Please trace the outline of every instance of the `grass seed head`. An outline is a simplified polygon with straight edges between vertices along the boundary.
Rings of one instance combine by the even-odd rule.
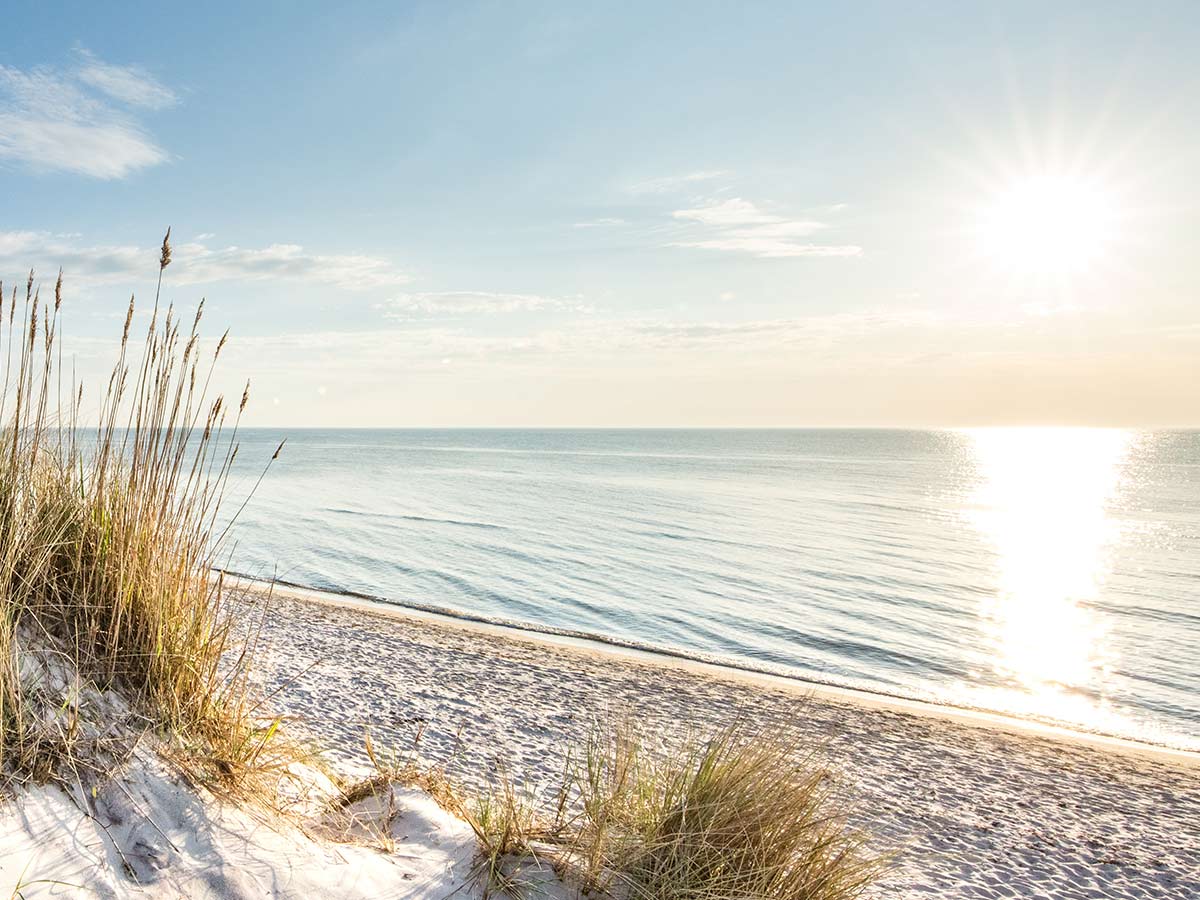
[[[160,257],[160,272],[170,264],[172,256],[172,250],[169,239],[171,231],[170,227],[168,227],[162,243]]]

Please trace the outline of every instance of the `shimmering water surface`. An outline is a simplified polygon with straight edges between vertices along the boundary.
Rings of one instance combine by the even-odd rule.
[[[974,431],[777,430],[768,431],[574,430],[253,431],[243,435],[233,496],[245,491],[282,436],[288,444],[238,522],[230,568],[294,582],[682,651],[690,655],[851,687],[998,711],[1182,747],[1200,748],[1200,432],[1136,432],[1080,429],[989,429]]]

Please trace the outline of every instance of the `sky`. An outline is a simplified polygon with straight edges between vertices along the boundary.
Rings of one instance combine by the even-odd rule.
[[[173,258],[162,295],[189,316],[203,297],[208,338],[232,329],[219,387],[237,394],[250,378],[249,424],[276,426],[686,427],[1084,425],[1200,426],[1200,56],[1200,8],[1193,3],[1042,3],[299,3],[7,4],[0,46],[0,275],[11,289],[34,266],[47,284],[65,270],[65,352],[83,383],[104,385],[131,292],[147,322],[163,230],[172,227]]]

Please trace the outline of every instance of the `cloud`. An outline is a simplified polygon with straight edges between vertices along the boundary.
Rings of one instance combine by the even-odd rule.
[[[0,231],[0,274],[27,273],[31,268],[39,272],[57,271],[61,267],[72,281],[78,279],[94,283],[109,283],[148,275],[157,268],[156,249],[125,245],[92,246],[79,243],[77,236],[34,231]]]
[[[328,383],[389,385],[424,372],[462,372],[487,381],[516,371],[540,376],[608,372],[654,378],[723,372],[807,372],[823,378],[833,371],[877,372],[886,364],[897,371],[948,366],[956,359],[1024,359],[1061,357],[1060,333],[1054,329],[1031,333],[1008,313],[983,318],[950,310],[879,308],[767,318],[691,320],[664,318],[576,318],[498,333],[467,321],[459,325],[412,320],[370,329],[296,331],[281,334],[235,335],[230,344],[228,370],[283,385]],[[96,363],[109,360],[117,341],[71,337],[66,347],[72,355],[94,357],[88,369],[105,373]],[[1118,319],[1102,326],[1102,333],[1119,333],[1123,342],[1135,337],[1140,347],[1162,345],[1161,333],[1129,334]]]
[[[722,202],[697,208],[677,210],[672,213],[675,219],[690,220],[710,225],[739,225],[780,222],[779,217],[764,212],[752,203],[740,198],[731,198]]]
[[[798,243],[794,241],[768,237],[742,236],[729,236],[707,240],[673,242],[671,246],[746,253],[761,258],[824,257],[845,257],[861,255],[862,248],[855,245],[826,245],[807,243]]]
[[[350,290],[364,290],[398,286],[409,281],[409,276],[389,260],[362,254],[316,254],[297,244],[272,244],[258,249],[232,246],[213,248],[200,240],[176,245],[170,271],[176,284],[198,284],[219,281],[282,279],[311,281]],[[0,272],[27,272],[31,266],[40,271],[56,271],[61,267],[70,279],[92,284],[121,283],[151,277],[157,270],[158,246],[114,245],[91,245],[80,242],[78,236],[29,231],[0,232]]]
[[[693,208],[676,210],[671,215],[677,220],[709,227],[714,233],[671,242],[672,246],[744,253],[763,258],[781,258],[811,256],[855,256],[861,254],[861,247],[854,245],[838,245],[818,244],[805,240],[828,227],[825,223],[813,220],[791,220],[763,210],[751,202],[740,198],[731,198],[721,202]]]
[[[734,321],[695,321],[645,320],[622,323],[618,330],[619,344],[629,348],[638,347],[660,351],[687,351],[726,352],[751,356],[774,349],[798,345],[814,345],[857,340],[867,336],[890,332],[900,329],[923,328],[936,325],[943,319],[925,310],[892,312],[870,311],[789,318],[757,319]]]
[[[657,178],[636,183],[628,186],[625,191],[634,194],[659,194],[676,192],[695,184],[720,178],[730,175],[728,170],[702,170],[682,174]]]
[[[536,295],[473,291],[427,292],[402,294],[381,304],[386,318],[407,319],[416,314],[440,316],[459,316],[474,313],[492,314],[523,311],[556,310],[587,311],[587,307],[576,298],[571,300]]]
[[[192,242],[176,247],[175,258],[179,264],[174,276],[179,283],[203,283],[226,280],[250,280],[283,279],[312,281],[350,290],[364,290],[401,285],[409,281],[411,277],[388,260],[363,254],[320,254],[309,251],[301,245],[277,243],[260,248],[233,247],[211,248],[202,242]]]
[[[876,311],[734,321],[678,321],[663,319],[579,319],[511,334],[424,324],[366,331],[330,331],[236,338],[231,346],[253,369],[283,374],[319,367],[323,373],[339,372],[350,378],[358,372],[442,370],[450,359],[457,370],[473,369],[488,376],[504,370],[547,372],[586,368],[663,370],[663,365],[679,366],[671,371],[710,370],[716,358],[724,365],[756,369],[787,367],[852,357],[874,362],[885,356],[906,360],[924,349],[926,337],[966,326],[927,311]],[[996,329],[976,327],[974,333],[995,334]]]
[[[178,99],[176,94],[139,66],[121,66],[105,63],[86,51],[82,51],[83,65],[76,73],[77,79],[125,105],[155,110],[173,106]]]
[[[175,94],[138,68],[109,65],[82,51],[78,65],[65,69],[38,67],[26,70],[0,65],[0,160],[11,160],[39,172],[63,171],[101,179],[117,179],[168,160],[167,152],[156,144],[129,110],[158,110],[175,102]]]

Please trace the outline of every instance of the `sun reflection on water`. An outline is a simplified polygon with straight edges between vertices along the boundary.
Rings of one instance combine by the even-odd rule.
[[[985,692],[987,706],[1104,728],[1114,717],[1105,705],[1105,687],[1114,661],[1103,614],[1091,606],[1109,570],[1111,550],[1120,536],[1120,525],[1108,515],[1108,505],[1119,486],[1132,443],[1131,432],[1105,429],[1014,428],[977,430],[968,433],[978,479],[971,520],[997,554],[998,578],[995,592],[985,604],[982,618],[992,671],[986,680],[1001,686],[971,689],[977,703]]]

